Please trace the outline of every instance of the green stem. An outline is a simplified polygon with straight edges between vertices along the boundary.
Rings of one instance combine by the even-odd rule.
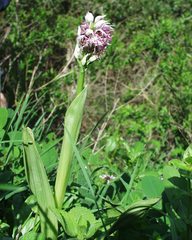
[[[134,170],[131,176],[131,177],[127,191],[122,200],[121,203],[125,203],[127,202],[133,186],[135,178],[136,178],[136,176],[139,166],[139,159],[138,159],[135,166]]]
[[[77,95],[82,91],[84,87],[85,73],[85,68],[79,60],[78,64],[79,62],[80,72],[79,77],[77,81],[77,86],[76,95]]]

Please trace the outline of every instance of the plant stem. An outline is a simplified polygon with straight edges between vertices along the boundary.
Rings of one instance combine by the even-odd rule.
[[[80,61],[78,61],[79,65],[80,71],[79,77],[77,81],[77,86],[76,95],[77,95],[82,91],[84,87],[85,73],[85,68]]]
[[[134,170],[131,176],[130,183],[129,181],[129,186],[126,193],[121,201],[121,203],[127,202],[133,186],[135,178],[136,178],[136,176],[139,166],[139,159],[138,159],[135,166]]]

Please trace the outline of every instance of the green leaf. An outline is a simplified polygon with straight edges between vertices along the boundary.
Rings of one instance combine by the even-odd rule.
[[[107,139],[106,147],[105,148],[107,152],[111,152],[115,150],[117,146],[116,139],[113,137],[111,137]]]
[[[130,148],[129,156],[133,162],[134,161],[135,161],[139,156],[143,154],[144,148],[144,144],[141,142],[136,142],[135,145]]]
[[[74,220],[70,215],[69,213],[62,211],[63,222],[62,227],[63,225],[64,230],[68,235],[72,237],[76,237],[77,235],[77,226]]]
[[[188,171],[192,171],[192,166],[190,166],[184,162],[180,160],[176,159],[172,160],[168,163],[175,165],[174,166],[180,169]]]
[[[92,210],[90,210],[87,208],[79,206],[72,208],[69,212],[70,215],[75,222],[78,223],[80,217],[82,216],[84,220],[89,222],[92,223],[93,221],[93,224],[96,220],[95,217],[91,211]]]
[[[24,161],[26,176],[31,190],[35,196],[37,200],[41,222],[41,227],[47,238],[56,239],[57,225],[57,220],[50,208],[54,208],[55,206],[53,194],[50,186],[46,172],[39,154],[36,147],[32,131],[28,128],[24,128],[23,131],[24,156]]]
[[[25,235],[20,238],[20,240],[46,240],[45,236],[42,234],[41,234],[34,232],[29,232],[25,234]]]
[[[7,121],[8,117],[8,113],[7,109],[3,108],[0,108],[0,130],[3,129],[3,128],[5,125]]]
[[[173,177],[179,177],[180,175],[178,170],[173,166],[165,166],[163,169],[163,175],[164,179],[169,179]]]
[[[73,220],[76,226],[78,226],[77,231],[78,229],[78,235],[80,238],[80,235],[83,240],[85,236],[87,238],[93,236],[97,229],[96,227],[97,221],[95,218],[94,214],[87,208],[79,206],[72,208],[69,212],[70,215],[72,220]]]
[[[185,163],[191,166],[192,168],[192,156],[185,158]]]
[[[171,179],[174,177],[180,177],[180,176],[179,172],[175,166],[165,166],[163,169],[163,179],[164,185],[166,188],[169,187],[173,187],[173,183],[172,183],[168,180]]]
[[[59,163],[57,173],[55,188],[55,194],[56,202],[58,207],[61,208],[63,202],[66,189],[68,181],[71,165],[72,160],[74,151],[73,150],[73,145],[76,145],[76,142],[79,134],[82,118],[85,101],[87,93],[87,88],[85,88],[73,101],[69,107],[66,113],[64,127],[65,125],[64,136],[62,146]]]
[[[78,232],[77,238],[80,240],[82,240],[87,239],[86,234],[87,236],[88,229],[90,224],[81,216],[80,216],[78,220],[77,227],[78,225],[78,229],[77,234]]]
[[[4,128],[3,130],[2,128],[0,131],[0,141],[3,139],[5,132]]]
[[[151,198],[160,197],[164,189],[163,183],[162,179],[161,181],[158,177],[152,176],[145,176],[141,181],[142,188],[146,197]]]
[[[190,146],[185,150],[183,157],[183,159],[185,159],[189,157],[192,157],[192,145],[188,145]]]
[[[58,160],[58,155],[56,149],[53,144],[56,142],[50,140],[50,142],[46,143],[42,143],[42,147],[41,145],[42,150],[41,151],[43,150],[43,155],[41,152],[40,155],[41,153],[41,158],[47,171],[49,172],[55,167],[56,163]]]
[[[73,208],[68,212],[64,211],[55,209],[54,212],[63,227],[64,231],[71,237],[76,237],[79,239],[87,239],[93,236],[98,228],[101,226],[100,222],[95,219],[95,217],[92,212],[88,208],[78,206]]]
[[[30,231],[34,229],[35,225],[37,224],[37,220],[36,217],[32,217],[30,218],[23,224],[21,232],[22,232],[22,235],[26,236],[24,235],[30,232]]]
[[[96,232],[96,231],[102,227],[102,223],[98,221],[94,223],[95,224],[90,225],[87,233],[86,236],[87,239],[91,238]]]
[[[156,204],[159,202],[159,198],[155,198],[147,200],[142,200],[131,205],[117,220],[108,231],[108,235],[109,235],[119,230],[121,231],[121,229],[126,228],[126,229],[131,231],[133,227],[139,225],[142,219],[148,211],[150,209]]]

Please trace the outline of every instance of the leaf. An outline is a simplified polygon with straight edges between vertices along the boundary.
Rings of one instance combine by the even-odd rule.
[[[169,179],[173,177],[179,177],[180,175],[178,170],[173,166],[165,166],[163,169],[163,178],[165,179]]]
[[[81,215],[78,220],[77,225],[78,230],[77,233],[78,233],[77,238],[80,240],[82,240],[87,239],[86,234],[87,236],[88,229],[90,225],[90,223],[85,220]]]
[[[78,206],[73,208],[69,211],[70,216],[74,219],[76,223],[78,223],[78,219],[82,216],[84,220],[88,221],[88,222],[92,223],[96,222],[96,221],[95,217],[91,211],[92,210],[90,210],[87,208],[79,206],[78,208]]]
[[[57,224],[57,220],[55,216],[50,209],[55,207],[53,195],[51,188],[49,184],[47,175],[41,159],[36,147],[34,139],[33,134],[30,128],[24,128],[23,131],[24,156],[24,161],[26,177],[31,190],[35,196],[37,200],[41,222],[42,231],[46,236],[48,238],[56,239]]]
[[[192,156],[185,158],[185,163],[191,166],[192,168]]]
[[[192,157],[192,145],[188,145],[190,146],[185,150],[183,157],[184,160],[189,157]]]
[[[163,180],[165,188],[169,187],[173,187],[173,185],[170,180],[171,179],[175,177],[180,177],[179,171],[175,168],[177,167],[171,166],[165,166],[163,169]]]
[[[143,154],[144,148],[144,144],[141,142],[136,142],[134,146],[132,146],[131,150],[130,148],[129,156],[133,162],[134,161],[135,161],[139,156]]]
[[[4,128],[3,130],[2,128],[0,131],[0,141],[3,139],[5,132]]]
[[[22,132],[20,131],[10,131],[8,134],[8,135],[11,141],[12,140],[16,140],[14,143],[14,145],[18,144],[17,145],[19,144],[20,146],[22,139]]]
[[[68,212],[62,211],[58,212],[58,210],[54,211],[63,227],[65,232],[70,236],[72,237],[76,237],[79,239],[86,239],[91,237],[95,234],[96,230],[100,227],[100,223],[95,219],[95,217],[91,211],[92,210],[90,210],[84,207],[78,206],[73,208]]]
[[[32,217],[24,223],[21,230],[23,236],[24,235],[25,237],[25,234],[29,233],[30,231],[34,229],[35,225],[37,222],[37,221],[36,217]]]
[[[32,231],[33,232],[29,232],[25,234],[25,235],[20,238],[20,240],[46,240],[45,236],[42,234],[37,233]]]
[[[3,108],[0,108],[0,130],[3,129],[3,128],[5,125],[7,121],[8,117],[8,113],[7,109]]]
[[[152,176],[145,176],[141,181],[142,188],[146,197],[151,198],[160,197],[164,189],[163,183],[162,179],[161,181],[158,177]]]
[[[111,152],[115,150],[117,146],[116,139],[113,137],[111,137],[107,139],[106,147],[105,148],[107,152]]]
[[[174,166],[176,167],[183,170],[188,171],[192,171],[192,166],[190,166],[184,162],[180,160],[176,159],[172,160],[168,163],[175,165]]]
[[[51,141],[47,143],[43,143],[42,146],[43,154],[39,153],[41,154],[41,158],[44,164],[44,165],[48,172],[50,172],[55,166],[58,159],[58,155],[56,149],[53,145],[54,142],[50,140]]]
[[[89,229],[86,235],[87,240],[88,239],[92,237],[96,232],[96,231],[102,227],[102,223],[98,221],[94,223],[95,224],[90,225]]]
[[[61,208],[63,202],[70,171],[71,167],[71,164],[74,150],[73,149],[73,145],[76,145],[76,142],[79,134],[82,118],[85,101],[87,93],[87,88],[85,88],[73,101],[69,107],[66,113],[64,127],[65,125],[64,136],[62,146],[59,163],[57,173],[55,188],[55,194],[56,202],[58,207]]]
[[[130,206],[118,219],[112,226],[109,230],[108,233],[108,235],[110,235],[116,231],[121,231],[121,229],[125,229],[124,228],[128,230],[133,228],[133,226],[135,227],[141,223],[141,221],[149,209],[151,209],[154,205],[158,203],[159,199],[160,198],[154,198],[152,199],[146,200],[142,200]]]
[[[63,225],[64,230],[68,235],[72,237],[76,237],[77,235],[77,225],[75,223],[74,219],[72,219],[69,213],[62,211],[62,215],[63,219],[62,217],[63,222],[62,227]]]

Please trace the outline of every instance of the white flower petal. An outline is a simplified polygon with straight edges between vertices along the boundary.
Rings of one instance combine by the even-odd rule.
[[[85,65],[87,62],[87,57],[91,54],[86,54],[82,59],[81,61],[82,65]]]
[[[81,30],[80,26],[78,27],[77,36],[80,36],[81,34]]]
[[[87,37],[88,36],[93,34],[93,30],[91,29],[87,29],[85,33]]]
[[[100,21],[96,22],[94,26],[96,27],[94,28],[100,28],[103,24],[107,24],[107,21],[103,20],[98,20]]]
[[[87,12],[87,14],[85,16],[85,21],[89,23],[92,23],[94,21],[94,17],[92,13],[91,12]]]
[[[101,20],[105,18],[105,15],[99,15],[101,16],[97,16],[95,19],[95,23],[96,23]]]
[[[88,63],[88,64],[98,59],[98,56],[96,55],[94,55],[90,57]]]
[[[77,59],[81,58],[82,54],[82,50],[80,48],[78,43],[77,43],[74,51],[74,55],[76,59]]]

